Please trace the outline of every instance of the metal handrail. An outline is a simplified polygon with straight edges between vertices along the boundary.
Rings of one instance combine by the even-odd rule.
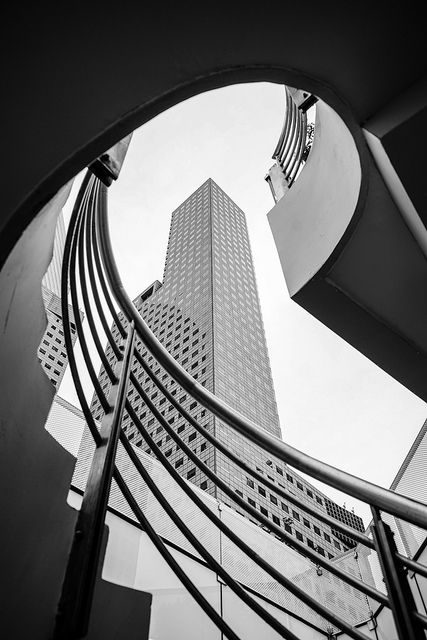
[[[360,500],[416,525],[427,528],[427,507],[422,503],[369,482],[310,456],[261,429],[253,422],[243,416],[196,381],[169,353],[156,337],[140,315],[127,293],[122,283],[114,257],[109,230],[107,208],[107,188],[101,183],[100,190],[99,226],[102,257],[106,273],[113,295],[129,322],[134,322],[136,331],[148,349],[160,364],[194,399],[233,429],[284,462],[336,489],[343,491]]]
[[[64,250],[62,301],[65,340],[77,393],[92,436],[97,446],[93,465],[100,465],[100,459],[105,459],[101,482],[89,482],[85,494],[85,505],[100,504],[96,513],[86,507],[88,522],[95,516],[97,524],[88,528],[95,531],[94,550],[89,553],[89,560],[82,558],[77,531],[64,586],[63,601],[81,602],[80,593],[88,594],[81,609],[79,625],[86,628],[96,568],[99,561],[100,539],[110,485],[113,476],[135,516],[169,565],[212,621],[230,640],[238,640],[238,636],[213,609],[173,558],[152,526],[147,520],[114,463],[115,449],[118,437],[136,469],[163,508],[190,543],[246,604],[285,638],[296,640],[295,636],[254,600],[242,587],[202,546],[161,493],[145,469],[120,426],[124,407],[138,430],[172,478],[214,524],[252,560],[315,612],[357,640],[367,639],[365,635],[315,600],[256,554],[208,508],[173,467],[142,425],[126,395],[127,386],[130,381],[155,418],[181,449],[213,482],[246,511],[295,549],[357,589],[391,609],[401,638],[419,640],[419,629],[425,626],[423,616],[416,612],[403,570],[404,565],[424,575],[425,567],[398,554],[387,525],[381,520],[379,509],[427,529],[427,511],[425,505],[372,484],[310,457],[260,429],[198,383],[174,359],[157,339],[137,311],[123,287],[113,255],[108,225],[106,186],[87,173],[74,208]],[[379,553],[388,592],[388,597],[307,548],[243,501],[211,469],[201,462],[168,423],[148,397],[131,370],[131,361],[134,356],[171,404],[208,440],[241,468],[302,509]],[[132,343],[133,335],[141,340],[157,361],[193,398],[236,431],[284,462],[373,506],[374,517],[373,540],[322,513],[317,512],[263,478],[231,452],[191,416],[170,394]],[[94,370],[81,322],[75,324],[85,363],[90,374],[96,394],[105,412],[100,434],[86,400],[72,347],[67,299],[69,283],[74,316],[78,317],[77,269],[80,275],[81,295],[96,349],[112,385],[108,398],[94,379]],[[90,283],[96,309],[109,344],[118,362],[113,371],[101,349],[87,288]],[[108,326],[96,282],[122,339],[127,340],[124,362],[122,350]],[[90,566],[89,592],[75,567]],[[64,630],[64,623],[58,625],[58,637],[75,637],[59,632]],[[295,172],[295,157],[290,155],[291,169]],[[408,636],[401,635],[406,624]],[[120,312],[113,305],[114,296]],[[75,593],[70,599],[68,590]],[[109,451],[107,458],[101,451]],[[294,132],[301,126],[297,122]]]
[[[285,117],[283,127],[277,144],[272,157],[280,168],[289,187],[292,186],[301,167],[304,163],[304,152],[307,141],[307,120],[306,107],[298,107],[294,100],[289,88],[285,86]],[[307,103],[311,106],[314,98]]]
[[[356,530],[347,525],[336,520],[330,516],[303,503],[290,493],[280,487],[275,485],[247,464],[237,455],[231,451],[205,427],[198,422],[175,398],[168,390],[151,368],[147,364],[140,354],[136,350],[135,358],[152,380],[161,393],[180,413],[183,418],[190,424],[207,440],[230,460],[249,475],[281,497],[300,507],[302,510],[343,533],[349,537],[360,542],[365,546],[374,549],[374,545],[371,539],[367,535]],[[182,441],[176,433],[175,435]]]

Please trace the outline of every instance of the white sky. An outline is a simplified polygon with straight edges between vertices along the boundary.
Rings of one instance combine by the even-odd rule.
[[[110,219],[115,253],[123,281],[132,298],[154,280],[162,278],[171,212],[210,176],[246,214],[284,441],[316,457],[383,486],[389,486],[427,415],[425,404],[289,299],[272,235],[266,217],[274,202],[264,177],[272,162],[271,157],[283,124],[284,110],[284,90],[280,85],[258,83],[230,87],[206,93],[186,101],[155,118],[135,132],[119,180],[110,187],[109,201]],[[354,500],[341,497],[337,492],[323,488],[330,496],[360,514],[368,523],[369,511]],[[75,403],[67,371],[59,394]]]

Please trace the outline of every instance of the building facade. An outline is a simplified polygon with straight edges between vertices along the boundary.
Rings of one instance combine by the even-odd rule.
[[[43,369],[53,386],[58,389],[64,376],[68,361],[63,330],[61,302],[61,267],[66,235],[63,213],[60,212],[56,227],[53,254],[51,261],[42,282],[42,297],[47,319],[47,326],[38,349],[38,359]],[[69,311],[72,341],[74,347],[77,337],[73,311],[69,304]]]
[[[281,437],[280,426],[245,217],[244,212],[209,178],[173,212],[172,216],[163,282],[156,281],[134,300],[135,306],[156,336],[180,364],[201,384],[272,435]],[[328,526],[306,514],[249,477],[208,442],[169,405],[140,366],[134,362],[133,370],[140,384],[170,424],[206,465],[238,495],[272,522],[321,555],[331,558],[347,550],[353,543],[340,537]],[[261,449],[234,431],[190,398],[146,352],[142,344],[136,344],[156,373],[174,396],[200,423],[267,479],[316,509],[363,531],[363,520],[335,504],[313,486],[280,461],[266,455]],[[175,444],[156,421],[131,385],[127,396],[144,426],[180,474],[221,501],[244,515],[243,510],[211,482]],[[147,453],[151,453],[126,412],[122,425],[131,443]],[[104,414],[98,400],[95,396],[91,408],[95,419],[100,420]],[[106,394],[109,390],[109,378],[102,367],[99,380]],[[114,353],[108,347],[106,356],[114,365]],[[118,328],[113,326],[113,334],[119,339]]]

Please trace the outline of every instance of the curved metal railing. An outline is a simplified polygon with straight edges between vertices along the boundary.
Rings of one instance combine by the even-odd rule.
[[[293,184],[307,158],[312,141],[313,125],[307,125],[307,111],[317,100],[314,96],[301,91],[293,90],[285,85],[285,117],[282,130],[272,157],[276,164],[270,170],[266,177],[275,200],[278,201],[283,194],[283,188],[290,188]],[[293,96],[299,96],[298,105]]]
[[[144,514],[116,465],[116,454],[119,441],[138,473],[170,519],[212,570],[216,572],[228,587],[268,625],[283,637],[296,640],[295,634],[288,629],[212,556],[164,496],[130,443],[121,425],[125,410],[148,446],[165,470],[201,513],[244,554],[274,580],[323,619],[356,640],[366,640],[367,636],[330,608],[326,607],[287,576],[262,558],[211,510],[176,470],[142,423],[127,396],[129,385],[143,402],[159,425],[189,459],[226,495],[246,513],[316,565],[323,568],[379,605],[392,610],[399,639],[421,640],[427,627],[427,617],[417,611],[408,582],[405,567],[427,577],[427,567],[398,553],[389,526],[382,520],[381,511],[427,530],[427,511],[425,505],[377,486],[315,459],[272,436],[238,413],[196,381],[169,353],[158,340],[135,308],[123,287],[113,255],[108,225],[107,187],[88,171],[80,189],[70,222],[64,252],[62,275],[62,308],[65,338],[71,371],[82,410],[96,447],[76,528],[75,537],[64,583],[56,629],[56,638],[84,637],[87,630],[101,546],[101,541],[111,484],[113,477],[134,515],[172,570],[208,616],[227,638],[237,640],[237,634],[209,603],[175,560],[157,531]],[[364,547],[377,552],[387,589],[387,595],[307,547],[237,495],[214,471],[199,458],[172,427],[139,382],[131,368],[136,362],[146,373],[166,400],[214,447],[247,474],[302,510],[327,524]],[[372,506],[373,518],[371,535],[363,534],[302,502],[289,492],[272,484],[211,433],[169,391],[148,361],[148,352],[163,369],[197,402],[244,437],[285,463]],[[99,428],[91,412],[82,381],[81,371],[72,348],[68,302],[69,291],[83,360],[104,414]],[[91,355],[91,341],[112,385],[108,397],[100,384]],[[102,346],[98,328],[103,330],[116,361],[113,367]],[[86,335],[78,310],[81,303],[85,311],[89,333]],[[111,331],[107,313],[113,320],[117,332]]]

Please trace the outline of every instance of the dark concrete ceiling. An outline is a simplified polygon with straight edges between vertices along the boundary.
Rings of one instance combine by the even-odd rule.
[[[3,69],[2,127],[3,169],[0,260],[4,259],[19,234],[47,198],[95,157],[127,133],[171,105],[201,91],[237,82],[270,80],[308,89],[324,99],[338,110],[356,137],[359,125],[425,73],[425,28],[418,3],[363,2],[353,3],[274,3],[263,5],[177,3],[172,7],[147,3],[118,3],[114,5],[81,2],[72,4],[35,3],[28,7],[9,8],[2,25]]]

